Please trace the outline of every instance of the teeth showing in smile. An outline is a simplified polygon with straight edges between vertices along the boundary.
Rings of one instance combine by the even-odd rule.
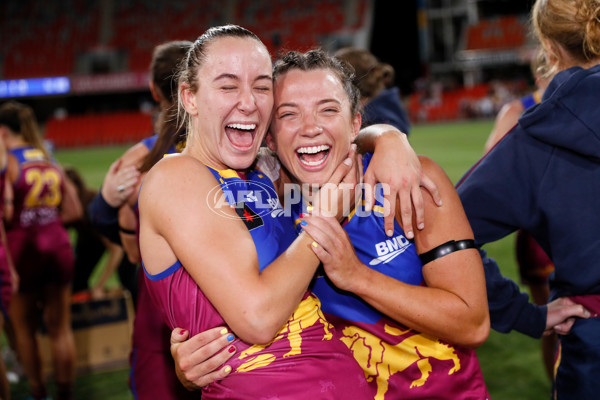
[[[321,146],[303,147],[300,148],[296,151],[301,154],[315,154],[319,152],[329,150],[330,147],[326,145],[319,145]]]
[[[229,128],[230,128],[242,130],[253,130],[256,128],[256,124],[230,124],[226,126]]]
[[[327,157],[330,147],[331,146],[325,145],[319,145],[321,146],[302,147],[297,149],[297,153],[301,162],[305,165],[310,166],[317,166],[321,164]]]

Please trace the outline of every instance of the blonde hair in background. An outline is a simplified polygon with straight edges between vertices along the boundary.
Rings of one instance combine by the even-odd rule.
[[[540,42],[544,43],[543,39],[547,39],[563,47],[577,62],[585,64],[600,56],[600,0],[537,0],[533,6],[532,15],[532,24],[534,31]],[[551,49],[544,49],[555,56],[559,56]]]
[[[546,79],[552,76],[552,67],[549,63],[547,59],[546,53],[541,45],[535,56],[532,60],[530,65],[531,69],[531,72],[534,77],[540,77]]]

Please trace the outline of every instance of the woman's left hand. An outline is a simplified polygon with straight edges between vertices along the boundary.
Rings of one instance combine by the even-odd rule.
[[[384,184],[384,208],[385,230],[390,237],[393,233],[396,210],[396,201],[400,202],[400,214],[401,224],[407,238],[414,239],[413,216],[414,210],[414,226],[420,230],[425,226],[424,203],[421,187],[425,188],[437,205],[441,207],[442,201],[438,188],[434,181],[423,172],[421,164],[417,155],[410,145],[405,134],[390,126],[386,129],[386,125],[377,125],[363,129],[361,144],[361,148],[373,152],[373,156],[364,176],[364,185],[374,188],[377,183]],[[370,210],[374,203],[374,190],[370,190],[365,199],[365,210]]]

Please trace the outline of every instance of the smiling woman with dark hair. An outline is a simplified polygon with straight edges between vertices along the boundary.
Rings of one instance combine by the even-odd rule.
[[[308,224],[302,228],[314,238],[313,249],[323,263],[325,274],[315,278],[312,289],[321,302],[325,315],[334,325],[337,339],[347,346],[363,369],[373,398],[378,399],[429,399],[449,396],[454,399],[488,398],[488,394],[474,349],[487,339],[489,328],[484,276],[480,258],[473,245],[473,236],[460,202],[452,184],[441,168],[430,159],[420,157],[422,166],[438,187],[444,202],[440,208],[424,193],[426,228],[415,231],[414,240],[409,240],[396,220],[393,235],[388,235],[384,219],[384,204],[379,200],[371,212],[365,211],[360,198],[341,225],[334,217],[304,216]],[[337,59],[317,50],[304,53],[290,52],[274,65],[274,115],[266,142],[282,162],[282,175],[287,174],[292,182],[322,186],[333,169],[342,162],[361,125],[358,109],[359,96],[352,82],[352,76]],[[308,214],[305,202],[290,205],[298,216]],[[326,151],[305,154],[304,149],[326,149]],[[371,153],[362,157],[366,168],[371,160]],[[401,217],[398,209],[392,211],[398,221]]]

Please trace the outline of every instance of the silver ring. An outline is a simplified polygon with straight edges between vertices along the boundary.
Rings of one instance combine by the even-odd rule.
[[[121,185],[118,186],[117,189],[118,192],[121,193],[125,190],[125,186],[121,184]]]

